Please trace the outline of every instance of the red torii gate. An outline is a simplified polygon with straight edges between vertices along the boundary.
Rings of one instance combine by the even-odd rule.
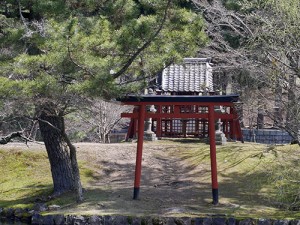
[[[132,113],[122,113],[121,117],[128,117],[132,119],[136,119],[138,122],[138,135],[134,186],[133,199],[138,199],[140,190],[140,186],[142,162],[142,156],[144,136],[144,121],[148,118],[160,119],[164,118],[179,119],[187,118],[204,119],[208,119],[209,138],[210,148],[211,170],[212,190],[213,204],[218,204],[218,191],[217,168],[216,152],[215,129],[215,120],[219,119],[226,121],[230,124],[230,133],[236,128],[240,128],[238,118],[234,108],[234,103],[238,101],[238,95],[227,95],[205,96],[181,96],[153,95],[149,95],[133,96],[131,95],[118,100],[125,105],[132,105],[139,108]],[[147,106],[150,106],[153,105],[160,109],[167,108],[167,110],[159,110],[154,113],[152,112],[147,112]],[[221,106],[227,108],[227,112],[223,113],[215,112],[215,107],[219,107]],[[236,138],[242,140],[242,137],[240,132],[234,134]],[[189,112],[183,111],[180,109],[189,107]]]

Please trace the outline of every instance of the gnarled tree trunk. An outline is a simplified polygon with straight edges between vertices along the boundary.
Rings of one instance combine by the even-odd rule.
[[[79,171],[76,156],[76,148],[72,145],[67,136],[65,132],[64,121],[63,116],[55,115],[44,110],[43,110],[39,117],[39,123],[41,134],[43,138],[47,152],[50,163],[52,176],[53,180],[54,190],[54,194],[56,196],[69,191],[76,191],[77,195],[77,200],[82,202],[82,189],[80,181]]]

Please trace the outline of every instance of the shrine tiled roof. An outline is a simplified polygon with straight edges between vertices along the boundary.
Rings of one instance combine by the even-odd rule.
[[[183,65],[173,64],[168,67],[164,69],[162,76],[162,90],[165,92],[201,92],[206,90],[211,91],[213,90],[212,73],[212,68],[209,64],[209,59],[203,58],[185,58]]]

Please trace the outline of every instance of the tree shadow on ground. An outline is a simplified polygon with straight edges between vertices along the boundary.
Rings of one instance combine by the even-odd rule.
[[[105,171],[110,171],[103,176],[107,176],[104,180],[102,175],[92,182],[86,193],[86,201],[81,209],[87,209],[97,205],[97,210],[104,213],[136,215],[157,215],[175,213],[187,213],[192,210],[197,210],[197,205],[210,205],[211,199],[211,189],[209,184],[197,182],[193,177],[194,175],[187,175],[189,171],[185,168],[178,165],[171,165],[170,161],[157,157],[157,160],[164,161],[158,165],[163,165],[158,168],[153,168],[149,166],[143,166],[142,171],[140,194],[139,200],[133,200],[134,164],[122,164],[105,162]],[[114,175],[115,171],[118,171],[117,176]]]
[[[104,173],[91,182],[86,194],[86,201],[78,207],[79,211],[91,209],[96,206],[95,211],[102,213],[122,214],[131,215],[188,215],[211,214],[224,214],[228,215],[237,213],[240,215],[246,215],[250,213],[263,215],[269,213],[263,209],[269,209],[272,205],[263,190],[266,184],[267,173],[263,172],[250,174],[236,172],[228,174],[219,173],[219,193],[220,203],[217,207],[211,204],[212,198],[209,167],[200,171],[181,163],[181,158],[167,157],[156,155],[155,160],[142,167],[142,173],[140,195],[140,200],[133,200],[134,163],[119,163],[107,161],[102,161],[103,169]]]
[[[20,198],[13,200],[6,200],[0,199],[0,208],[2,207],[13,206],[22,205],[26,205],[30,206],[30,205],[34,206],[34,204],[42,202],[46,202],[49,198],[53,191],[53,186],[51,185],[43,185],[40,184],[36,185],[32,185],[24,186],[23,189],[31,189],[30,194],[27,195],[21,198]],[[32,191],[32,189],[35,189],[35,191]]]

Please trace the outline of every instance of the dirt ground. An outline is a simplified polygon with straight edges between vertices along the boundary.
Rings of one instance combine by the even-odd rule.
[[[102,192],[104,201],[98,202],[96,208],[90,208],[90,200],[80,205],[76,210],[83,211],[87,213],[108,214],[162,215],[175,214],[183,214],[197,212],[200,205],[211,207],[211,192],[209,172],[199,166],[199,168],[189,169],[176,155],[177,148],[175,143],[164,144],[156,142],[144,143],[140,196],[140,200],[133,200],[133,189],[135,165],[136,147],[136,143],[106,144],[107,145],[83,143],[77,144],[79,158],[87,160],[91,160],[99,165],[99,169],[94,181],[86,189]]]
[[[236,174],[225,178],[219,173],[219,198],[220,204],[216,206],[212,205],[212,200],[210,166],[209,162],[197,166],[192,167],[184,160],[180,154],[184,149],[192,149],[200,146],[196,143],[184,143],[175,141],[144,142],[143,154],[141,186],[139,200],[133,200],[133,190],[136,150],[136,143],[104,144],[79,143],[76,145],[78,150],[79,158],[97,164],[99,168],[94,176],[94,181],[90,183],[86,188],[90,194],[84,203],[72,208],[74,213],[89,214],[114,214],[176,216],[227,215],[233,214],[242,216],[247,215],[267,214],[274,213],[274,208],[269,208],[264,199],[260,198],[259,193],[255,191],[251,192],[244,190],[242,186],[247,186],[248,177],[242,177],[236,180]],[[69,208],[62,212],[69,213]]]

